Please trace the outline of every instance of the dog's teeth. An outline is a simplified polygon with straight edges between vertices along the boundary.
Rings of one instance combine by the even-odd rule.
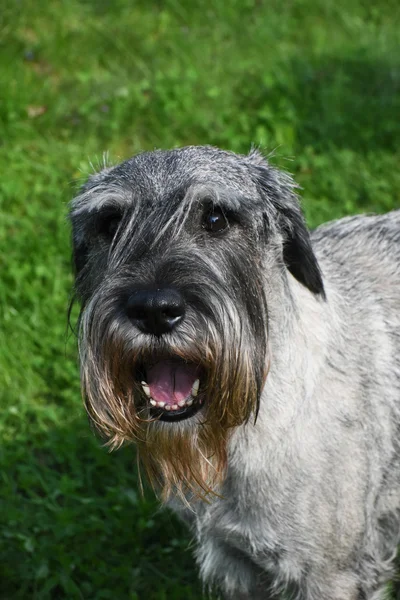
[[[179,405],[175,404],[173,405],[172,406],[173,411],[174,410],[178,410],[178,406]]]
[[[171,406],[167,404],[165,406],[165,410],[170,411],[171,410]]]
[[[196,397],[198,394],[199,387],[200,383],[199,379],[196,379],[192,387],[192,389],[191,393],[193,397]]]
[[[150,403],[152,406],[156,406],[157,404],[158,403],[154,400],[150,398]]]
[[[157,403],[157,407],[162,408],[166,407],[165,406],[165,402],[160,401],[158,402]]]
[[[185,400],[182,400],[178,402],[178,406],[181,407],[183,407],[184,406],[186,402]]]
[[[148,398],[150,398],[151,395],[149,386],[145,383],[147,382],[141,382],[141,383],[143,390]]]
[[[191,398],[192,399],[187,400],[186,404],[187,406],[191,406],[193,403],[193,399]]]

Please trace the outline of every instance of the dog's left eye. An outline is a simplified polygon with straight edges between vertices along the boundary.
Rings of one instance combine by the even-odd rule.
[[[121,221],[122,215],[118,213],[108,213],[110,214],[105,214],[98,217],[97,222],[97,232],[110,238],[113,238],[118,228]]]
[[[221,232],[228,228],[229,226],[228,220],[223,210],[219,207],[215,207],[205,214],[203,224],[203,228],[211,232],[216,233]]]

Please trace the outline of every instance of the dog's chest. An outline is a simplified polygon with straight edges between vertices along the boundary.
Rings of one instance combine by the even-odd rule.
[[[298,442],[312,466],[310,471],[306,472],[301,451],[289,438],[273,439],[277,432],[269,431],[261,443],[244,443],[243,437],[238,445],[240,452],[232,452],[227,477],[221,489],[221,495],[209,504],[201,503],[196,507],[195,528],[197,540],[200,550],[198,554],[203,575],[207,579],[212,577],[212,571],[208,577],[207,569],[217,562],[225,563],[223,557],[236,557],[240,561],[252,565],[274,579],[289,579],[294,582],[298,582],[298,576],[316,553],[322,525],[328,536],[331,528],[331,519],[317,509],[314,496],[311,492],[312,486],[304,486],[304,478],[308,480],[319,471],[312,448],[316,445],[314,440],[310,450],[306,451],[307,443],[300,434]]]
[[[241,465],[230,469],[221,491],[221,497],[216,499],[209,504],[202,503],[197,512],[196,520],[198,536],[200,541],[206,538],[221,542],[246,554],[258,563],[276,559],[289,544],[293,547],[293,536],[300,526],[296,503],[305,499],[299,497],[305,491],[299,480],[299,475],[294,463],[287,465],[283,469],[281,463],[286,456],[278,457],[276,453],[274,458],[270,455],[262,469],[247,470]],[[299,551],[301,545],[299,540]]]
[[[278,509],[277,498],[265,498],[262,507],[249,489],[249,497],[245,500],[242,489],[240,495],[229,489],[230,496],[215,500],[211,505],[202,505],[197,512],[195,528],[198,549],[196,553],[203,579],[213,581],[218,580],[220,571],[229,563],[233,569],[237,568],[240,573],[244,570],[252,574],[249,579],[255,579],[255,573],[264,573],[263,578],[273,581],[290,580],[295,583],[307,562],[308,552],[295,532],[296,528],[295,518],[283,507],[273,513],[273,508]],[[298,539],[298,544],[288,543],[292,533]],[[282,514],[286,515],[284,520]]]
[[[256,555],[269,553],[276,554],[281,545],[281,533],[275,523],[270,520],[266,510],[261,515],[258,508],[249,505],[247,511],[242,508],[236,496],[232,496],[228,499],[218,499],[210,506],[205,506],[197,513],[196,522],[199,542],[207,538],[219,543],[223,541],[224,545],[231,547],[254,558]]]

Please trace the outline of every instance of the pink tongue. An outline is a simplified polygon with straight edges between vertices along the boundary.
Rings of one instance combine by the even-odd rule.
[[[147,380],[150,390],[151,396],[155,401],[162,402],[170,405],[177,404],[180,400],[185,400],[190,396],[192,387],[197,377],[197,366],[171,361],[162,361],[147,369]]]

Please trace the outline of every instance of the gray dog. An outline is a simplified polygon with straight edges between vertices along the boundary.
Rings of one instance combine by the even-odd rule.
[[[162,497],[190,523],[197,541],[196,555],[203,581],[222,590],[225,598],[254,600],[276,598],[283,592],[294,598],[308,600],[377,600],[385,597],[385,585],[394,574],[394,560],[400,533],[400,211],[381,216],[358,216],[322,226],[309,236],[290,177],[271,167],[257,151],[245,157],[206,146],[145,153],[91,177],[71,206],[77,293],[82,307],[79,323],[81,374],[86,406],[91,420],[114,448],[129,439],[137,444],[139,458]]]

